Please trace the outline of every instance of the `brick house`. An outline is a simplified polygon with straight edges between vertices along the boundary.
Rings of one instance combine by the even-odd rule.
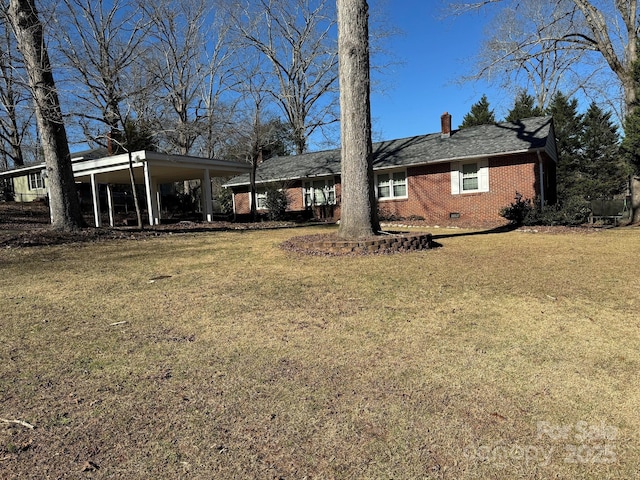
[[[376,143],[373,147],[374,182],[381,218],[423,220],[433,225],[493,226],[505,223],[498,211],[513,201],[517,192],[527,198],[539,198],[550,205],[556,202],[556,170],[557,154],[552,117],[535,117],[519,121],[473,127],[452,131],[451,116],[446,113],[441,117],[442,132]],[[267,186],[272,185],[285,189],[289,199],[290,214],[337,220],[340,215],[340,149],[291,156],[271,158],[258,165],[256,176],[258,212],[264,211]],[[224,185],[232,190],[235,214],[242,215],[250,213],[249,175],[245,174],[232,179]]]

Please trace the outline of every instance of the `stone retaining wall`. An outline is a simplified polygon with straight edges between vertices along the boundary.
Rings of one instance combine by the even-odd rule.
[[[393,235],[384,235],[373,239],[349,241],[341,240],[324,240],[311,243],[310,247],[316,249],[338,254],[355,253],[397,252],[429,249],[433,247],[432,234],[395,234]]]

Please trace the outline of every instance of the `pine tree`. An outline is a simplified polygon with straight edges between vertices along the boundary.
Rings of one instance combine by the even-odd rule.
[[[463,121],[459,128],[466,128],[474,126],[492,124],[496,123],[493,109],[490,110],[489,102],[485,94],[483,95],[479,101],[472,105],[470,112],[463,117]]]
[[[574,188],[576,181],[579,164],[580,141],[582,126],[582,116],[578,114],[578,103],[576,99],[570,99],[560,92],[554,95],[546,113],[553,116],[557,145],[558,156],[557,173],[557,192],[558,200],[561,204],[577,193]]]
[[[626,117],[624,127],[625,136],[622,143],[621,149],[622,153],[632,169],[635,175],[640,175],[640,108],[635,108],[633,112]]]
[[[113,141],[113,154],[121,154],[127,152],[132,152],[142,150],[153,151],[157,151],[157,146],[154,140],[153,131],[149,123],[140,119],[126,119],[124,122],[124,131],[115,130]]]
[[[534,97],[528,94],[525,90],[521,90],[515,99],[513,108],[509,112],[505,120],[509,122],[516,122],[522,119],[544,115],[544,110],[538,106],[534,106],[535,102]]]
[[[587,200],[596,199],[609,199],[624,191],[628,173],[619,152],[620,138],[617,127],[611,120],[612,112],[606,112],[592,102],[583,117],[580,139],[581,148],[578,165],[576,183],[574,189],[575,193]]]

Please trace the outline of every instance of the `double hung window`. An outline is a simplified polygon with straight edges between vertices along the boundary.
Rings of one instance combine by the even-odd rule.
[[[380,173],[376,174],[376,186],[377,198],[381,200],[403,198],[407,198],[407,179],[406,170],[392,172]]]
[[[323,179],[303,182],[304,203],[305,207],[328,205],[333,205],[336,203],[335,190],[335,184],[333,178]]]
[[[489,174],[488,161],[485,159],[469,162],[451,162],[451,193],[456,194],[480,192],[489,192]]]
[[[45,188],[44,181],[44,179],[39,171],[35,173],[30,173],[28,177],[28,185],[30,190],[42,189]]]

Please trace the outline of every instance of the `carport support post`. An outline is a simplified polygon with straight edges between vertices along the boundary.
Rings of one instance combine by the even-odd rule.
[[[209,169],[204,169],[202,184],[202,192],[203,220],[209,222],[213,221],[212,195],[211,180]]]
[[[157,182],[153,181],[151,177],[150,170],[148,162],[144,162],[144,170],[145,188],[147,200],[147,206],[149,218],[149,225],[158,225],[160,222],[157,189]]]
[[[115,226],[114,216],[113,199],[113,195],[112,186],[109,184],[107,184],[106,187],[107,200],[108,204],[109,219],[109,223],[111,227]]]
[[[96,227],[101,227],[101,217],[99,195],[99,186],[95,174],[90,175],[91,182],[91,186],[93,206],[94,218]]]

